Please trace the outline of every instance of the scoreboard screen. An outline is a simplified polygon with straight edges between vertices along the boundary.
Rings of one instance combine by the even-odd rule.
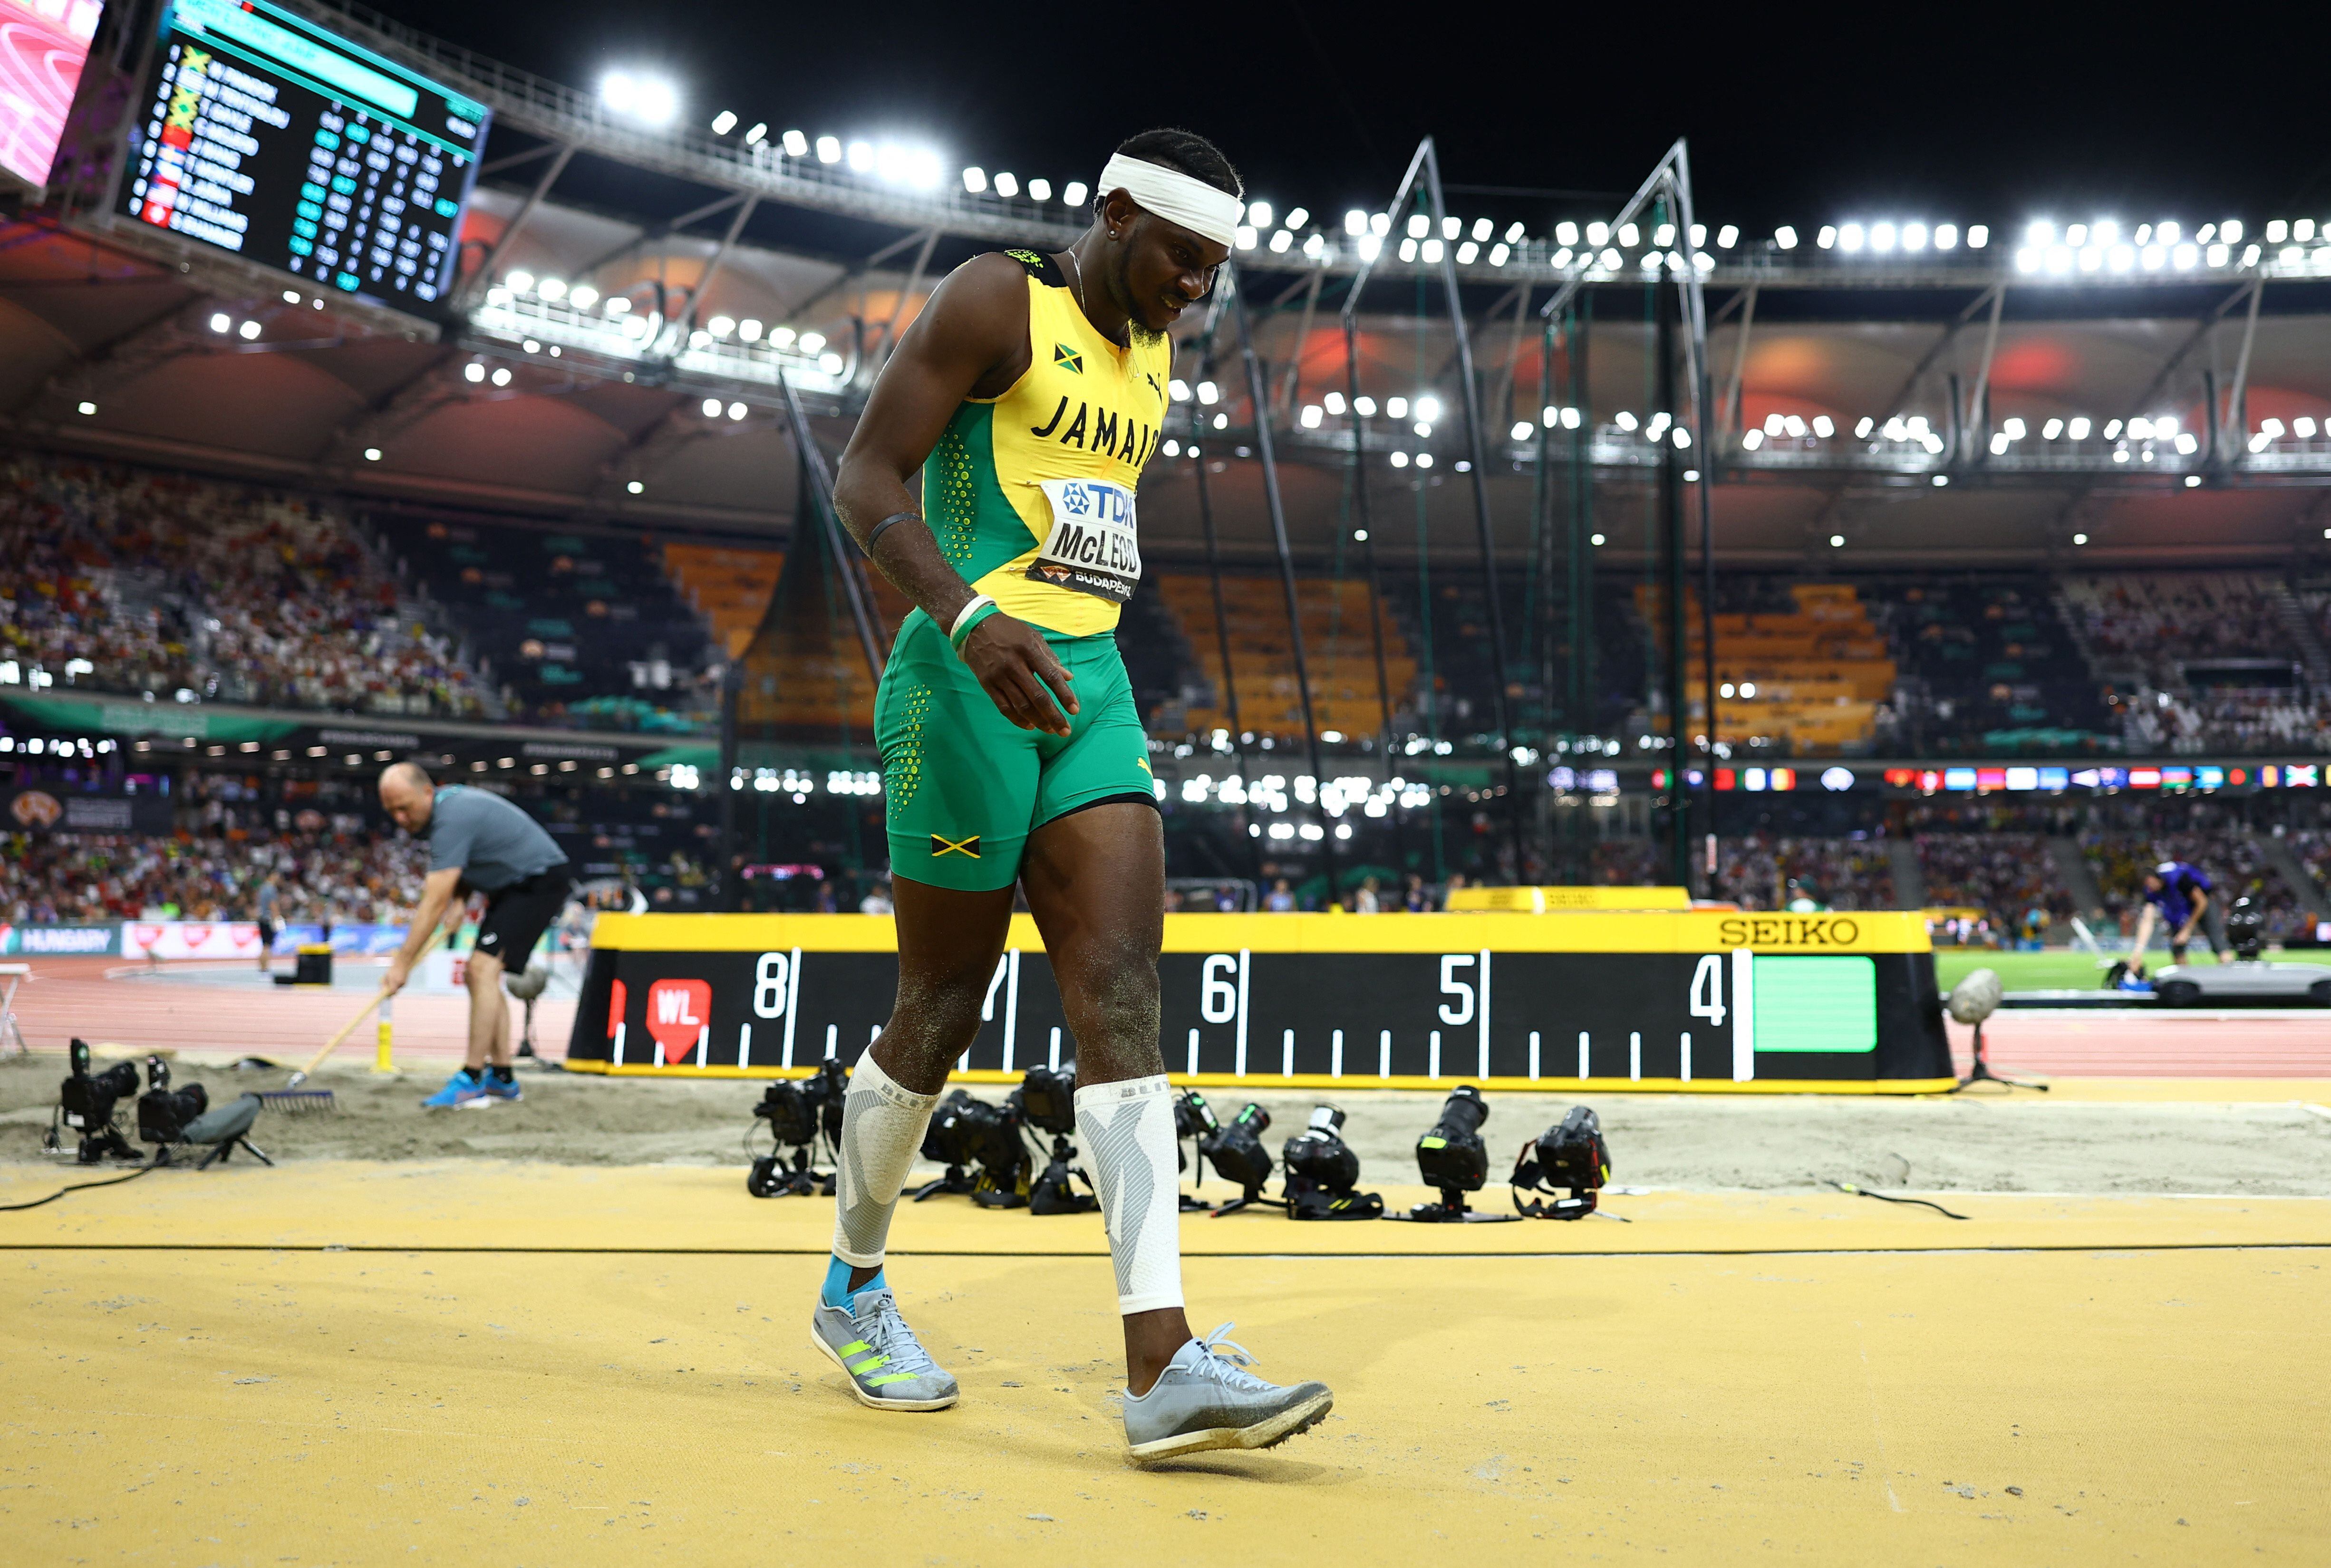
[[[489,125],[484,107],[264,0],[166,0],[120,210],[125,216],[307,280],[312,286],[391,306],[430,308],[444,297],[453,282],[456,241]]]

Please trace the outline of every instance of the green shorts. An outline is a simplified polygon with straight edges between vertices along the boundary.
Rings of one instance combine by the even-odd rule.
[[[918,610],[906,617],[881,679],[875,705],[875,731],[882,762],[892,875],[963,891],[1008,888],[1017,878],[1028,835],[1039,825],[1116,796],[1155,801],[1146,739],[1113,633],[1072,638],[1046,633],[1047,642],[1071,675],[1079,707],[1067,736],[1022,729],[1004,717],[935,622]]]

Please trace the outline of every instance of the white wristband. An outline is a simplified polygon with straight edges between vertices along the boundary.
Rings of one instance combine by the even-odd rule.
[[[951,640],[958,634],[969,618],[978,612],[982,606],[993,606],[996,603],[991,596],[981,594],[974,597],[961,609],[949,628],[949,636]]]

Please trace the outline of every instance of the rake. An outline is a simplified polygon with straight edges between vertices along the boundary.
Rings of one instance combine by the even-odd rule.
[[[260,1098],[266,1107],[290,1115],[335,1113],[338,1108],[333,1092],[328,1089],[309,1089],[301,1087],[331,1054],[388,999],[389,993],[384,989],[376,992],[360,1011],[329,1038],[301,1068],[292,1073],[283,1089],[261,1092]],[[441,926],[415,956],[416,965],[446,939],[447,933]]]

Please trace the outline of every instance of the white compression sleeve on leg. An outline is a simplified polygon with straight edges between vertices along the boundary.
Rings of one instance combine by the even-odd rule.
[[[853,1268],[879,1268],[883,1262],[888,1229],[904,1182],[919,1150],[937,1095],[918,1095],[898,1085],[868,1053],[854,1067],[845,1096],[841,1151],[837,1167],[834,1254]]]
[[[1115,1267],[1121,1314],[1183,1306],[1178,1232],[1178,1180],[1173,1091],[1163,1075],[1080,1088],[1074,1095],[1078,1128],[1099,1197]]]

